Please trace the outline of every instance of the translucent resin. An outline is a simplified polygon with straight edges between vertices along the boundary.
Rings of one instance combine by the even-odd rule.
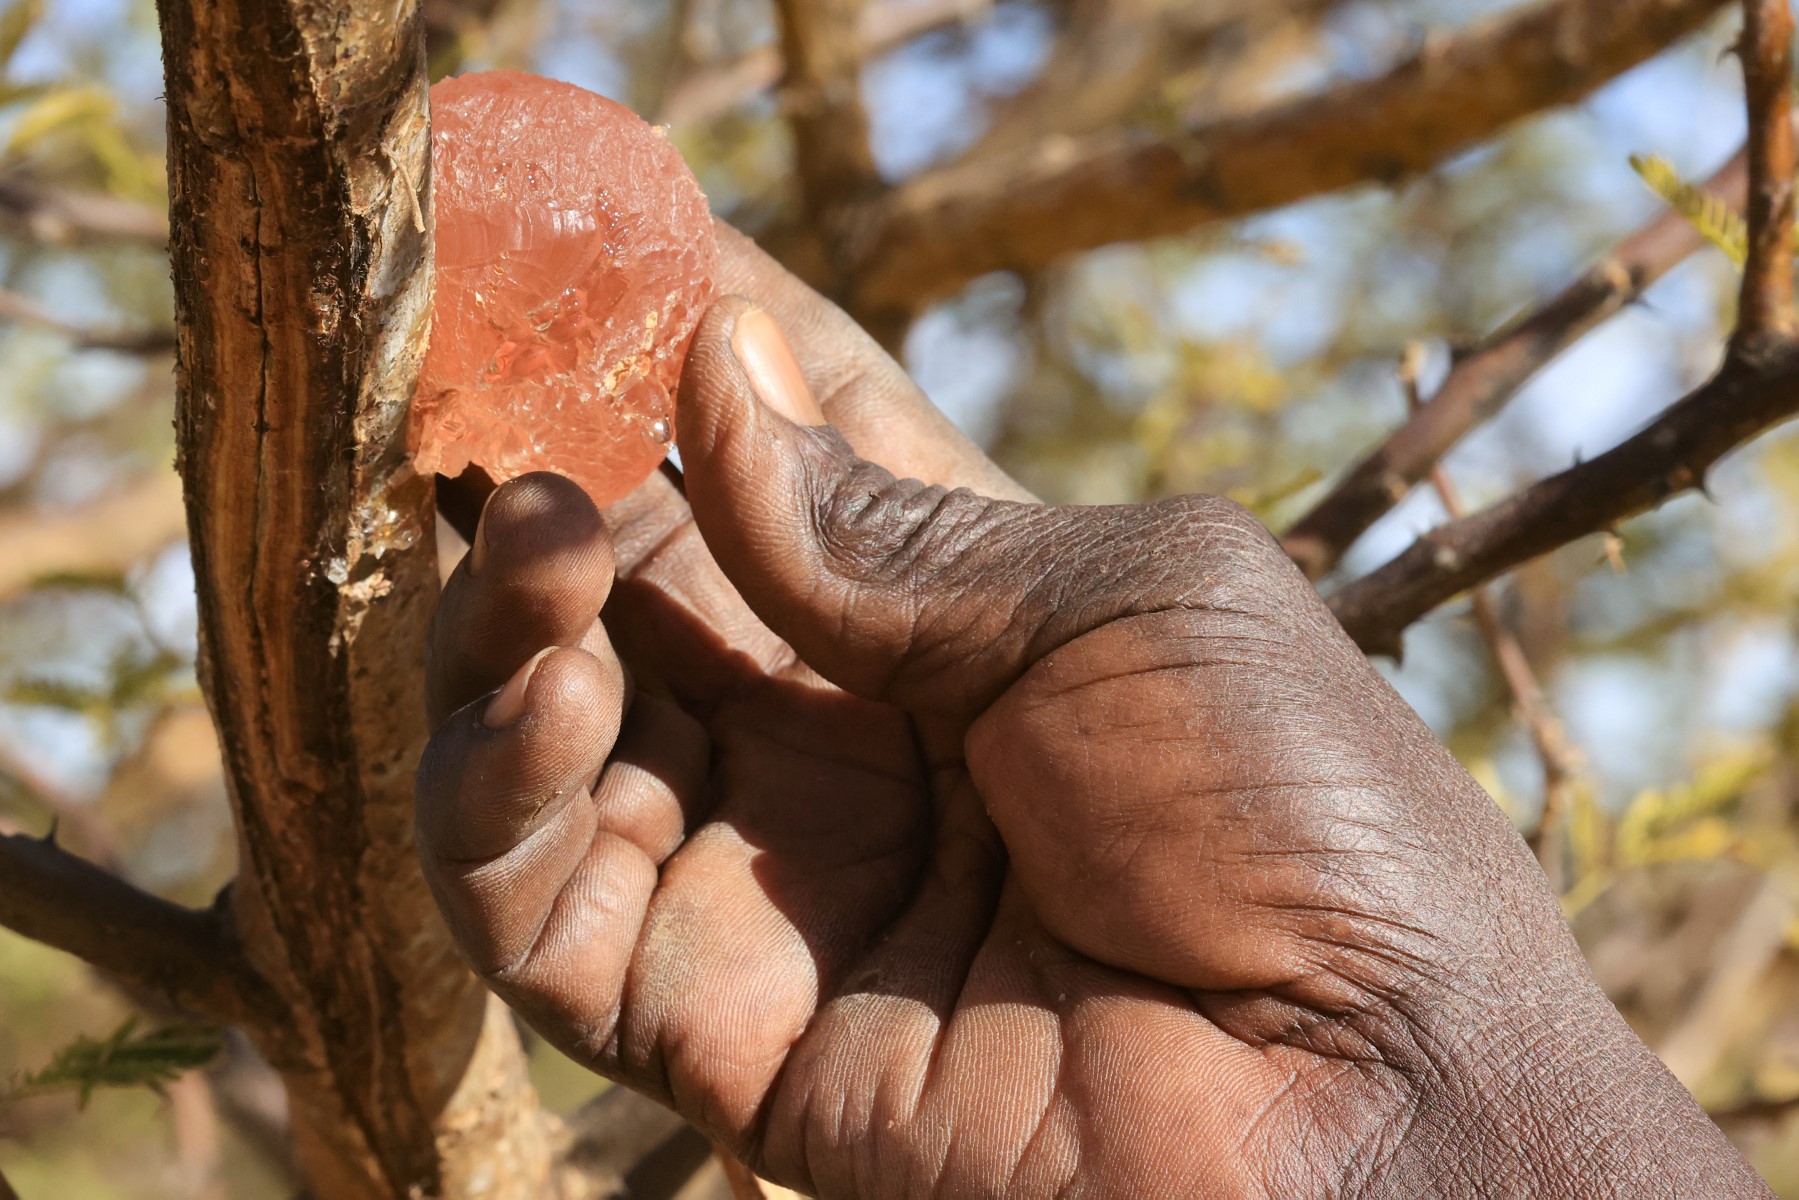
[[[416,469],[455,476],[474,463],[499,482],[533,470],[551,469],[574,479],[602,505],[628,492],[661,462],[673,438],[673,392],[693,330],[713,297],[717,253],[707,201],[666,134],[618,104],[575,86],[517,72],[496,71],[448,79],[431,88],[437,279],[431,341],[411,413],[409,433]]]

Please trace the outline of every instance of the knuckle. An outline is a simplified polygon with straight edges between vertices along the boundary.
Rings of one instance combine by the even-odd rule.
[[[1248,612],[1286,611],[1301,601],[1316,603],[1316,596],[1260,519],[1244,506],[1223,496],[1190,495],[1159,502],[1151,507],[1152,519],[1161,529],[1155,540],[1168,550],[1198,606],[1237,609]]]
[[[1261,521],[1246,507],[1226,497],[1212,494],[1192,494],[1159,501],[1151,509],[1159,519],[1169,522],[1189,546],[1214,554],[1263,556],[1270,550],[1277,550],[1272,537]]]
[[[817,540],[835,573],[851,582],[875,585],[892,585],[914,577],[940,574],[959,562],[970,547],[978,543],[988,525],[993,502],[966,489],[952,490],[911,479],[897,479],[881,467],[860,460],[834,483],[816,509]]]

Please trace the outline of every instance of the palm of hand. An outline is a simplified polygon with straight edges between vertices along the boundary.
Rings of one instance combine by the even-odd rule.
[[[1258,1191],[1273,1181],[1243,1177],[1246,1143],[1294,1139],[1303,1098],[1331,1075],[1358,1069],[1242,1026],[1233,996],[1284,982],[1288,948],[1238,923],[1203,995],[1095,960],[1053,935],[1013,872],[961,754],[961,728],[920,728],[896,707],[855,698],[824,683],[756,622],[720,577],[673,487],[658,479],[615,513],[619,579],[605,616],[615,641],[658,646],[659,696],[640,691],[604,770],[576,764],[599,779],[591,809],[575,790],[500,831],[473,814],[445,812],[441,841],[458,845],[448,853],[466,884],[507,886],[511,899],[472,924],[490,929],[477,963],[504,996],[566,1051],[663,1098],[779,1178],[800,1180],[826,1194],[1050,1194],[1086,1177],[1161,1195],[1201,1177],[1219,1194]],[[478,628],[483,669],[463,652],[460,678],[436,680],[439,709],[476,699],[456,720],[479,726],[482,696],[545,644],[604,647],[605,627],[586,619],[601,598],[569,581],[605,582],[590,560],[606,556],[597,523],[580,539],[534,538],[520,527],[571,501],[578,524],[580,498],[540,482],[511,490],[488,516],[490,547],[480,578],[453,581],[438,632],[449,638]],[[1315,1129],[1351,1155],[1386,1114],[1366,1113],[1337,1129]],[[552,670],[583,678],[559,655],[532,685],[537,704],[551,699]],[[542,790],[536,767],[493,763],[531,791]],[[540,845],[529,877],[514,864],[513,844]],[[559,852],[569,871],[542,863]]]
[[[1430,876],[1387,868],[1431,856],[1510,852],[1491,806],[1452,777],[1405,777],[1423,735],[1257,531],[1204,509],[1119,510],[1114,525],[1014,504],[967,522],[989,549],[1113,541],[1127,549],[1170,542],[1177,593],[1105,579],[1114,559],[1087,555],[1099,584],[1047,597],[1030,575],[991,566],[928,623],[888,605],[808,597],[806,564],[752,582],[823,630],[801,652],[868,700],[827,684],[754,615],[715,560],[768,552],[701,538],[685,499],[661,476],[608,513],[609,533],[573,486],[537,476],[505,488],[487,508],[476,552],[448,584],[434,628],[431,698],[441,728],[420,772],[420,833],[429,876],[470,960],[527,1019],[570,1054],[665,1100],[774,1178],[835,1194],[1320,1194],[1319,1175],[1383,1172],[1432,1053],[1407,1058],[1403,995],[1414,966],[1444,934],[1399,916],[1451,903],[1394,880]],[[854,373],[850,384],[814,383],[852,439],[876,433],[904,472],[954,483],[1006,487],[985,460],[894,402],[892,381]],[[851,530],[877,536],[890,508],[942,518],[953,497],[877,474],[850,480]],[[496,722],[489,695],[543,649],[515,719]],[[967,540],[903,565],[948,576],[967,568]],[[787,282],[761,302],[815,338],[822,318],[793,310]],[[903,662],[881,654],[867,612],[910,639]],[[1421,782],[1447,806],[1433,829],[1408,807]],[[846,592],[892,590],[890,557]],[[1045,615],[1021,635],[1010,616],[1033,604]]]

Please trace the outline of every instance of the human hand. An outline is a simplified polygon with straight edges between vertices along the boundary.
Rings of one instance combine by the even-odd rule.
[[[725,230],[726,287],[755,299],[721,301],[695,337],[679,403],[685,494],[660,475],[601,519],[573,485],[535,475],[500,488],[439,606],[429,682],[437,730],[420,770],[418,828],[427,873],[465,953],[498,993],[571,1056],[670,1104],[771,1178],[822,1195],[1189,1195],[1760,1194],[1752,1176],[1597,992],[1526,849],[1494,806],[1364,660],[1259,524],[1229,502],[1200,496],[1140,507],[1039,506],[951,430],[848,321]]]

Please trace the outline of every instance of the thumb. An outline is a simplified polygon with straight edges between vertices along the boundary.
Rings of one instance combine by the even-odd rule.
[[[860,457],[826,420],[781,332],[768,314],[734,297],[716,304],[697,330],[682,381],[677,422],[689,504],[712,555],[755,612],[813,668],[852,693],[970,720],[1043,654],[1109,621],[1157,611],[1250,602],[1229,563],[1239,553],[1285,561],[1259,523],[1227,500],[1195,496],[1154,505],[1074,508],[1005,501],[901,478]]]

